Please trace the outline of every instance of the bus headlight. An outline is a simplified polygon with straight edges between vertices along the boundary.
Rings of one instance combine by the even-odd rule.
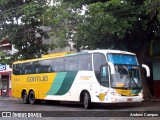
[[[143,95],[141,91],[138,95],[138,96],[142,96],[143,98]]]

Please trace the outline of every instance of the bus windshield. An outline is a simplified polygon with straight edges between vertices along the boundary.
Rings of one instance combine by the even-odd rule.
[[[113,63],[115,68],[115,75],[114,73],[111,77],[111,82],[110,80],[111,86],[111,87],[115,88],[119,88],[132,89],[142,88],[142,83],[140,75],[140,69],[135,55],[121,54],[107,54],[108,61]]]
[[[107,53],[107,57],[108,61],[113,63],[114,64],[119,64],[134,65],[139,65],[137,59],[135,55],[125,54],[118,54],[112,53],[114,54],[109,53],[108,55]]]
[[[140,74],[140,70],[138,66],[124,65],[115,65],[115,74],[112,75],[111,80],[111,87],[118,88],[134,89],[141,88],[142,86],[142,84]]]

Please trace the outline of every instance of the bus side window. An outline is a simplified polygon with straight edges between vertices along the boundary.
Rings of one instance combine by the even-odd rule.
[[[92,54],[81,54],[83,55],[78,55],[78,70],[92,70]]]
[[[53,71],[51,72],[56,72],[56,70],[57,70],[55,66],[52,66],[51,70]]]
[[[100,82],[101,77],[100,72],[100,67],[105,64],[107,63],[106,60],[105,56],[103,55],[105,54],[98,53],[94,53],[93,56],[93,61],[95,74],[98,81]]]
[[[21,67],[20,71],[20,75],[26,74],[25,73],[25,67],[23,67],[25,66]]]
[[[31,74],[31,70],[27,69],[25,70],[25,74]]]
[[[32,63],[32,68],[31,73],[33,73],[31,74],[40,73],[41,67],[41,63],[40,65],[39,61],[36,61]]]
[[[52,72],[52,69],[50,65],[48,68],[48,72]]]
[[[65,71],[77,71],[78,68],[76,67],[78,67],[77,56],[71,57],[73,56],[68,56],[70,57],[66,57],[65,60]]]
[[[50,66],[48,65],[43,65],[43,68],[42,69],[44,73],[46,73],[51,72],[49,70]]]
[[[39,67],[40,68],[36,68],[36,73],[41,73],[41,68]]]
[[[31,69],[31,73],[34,74],[36,73],[36,69],[34,65],[32,63]]]
[[[41,71],[45,73],[53,72],[51,71],[52,61],[51,59],[46,59],[48,60],[43,60],[39,63],[41,63]]]
[[[19,75],[21,71],[21,64],[14,64],[13,67],[13,74],[15,75]]]
[[[24,63],[23,66],[25,69],[25,73],[23,74],[31,74],[32,66],[30,62],[26,63]]]
[[[53,59],[52,71],[55,72],[63,72],[64,70],[64,58],[55,58],[57,59]]]

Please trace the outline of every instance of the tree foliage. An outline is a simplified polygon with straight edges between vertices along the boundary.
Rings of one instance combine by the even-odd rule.
[[[145,59],[148,54],[147,48],[151,40],[155,39],[159,40],[160,34],[160,4],[159,0],[52,0],[53,4],[51,6],[47,3],[49,0],[0,0],[0,9],[1,10],[0,17],[0,27],[1,25],[0,33],[1,37],[9,37],[10,42],[20,51],[14,55],[14,57],[24,59],[39,57],[43,54],[47,53],[49,46],[42,43],[42,38],[48,37],[41,27],[43,25],[51,27],[51,34],[49,35],[53,37],[52,50],[56,47],[62,47],[67,46],[70,41],[74,43],[74,46],[78,52],[83,49],[117,49],[126,50],[137,53],[139,57],[140,63],[144,63]]]
[[[151,0],[140,0],[142,1],[136,0],[62,0],[59,4],[55,6],[51,6],[47,13],[45,18],[49,18],[48,20],[53,29],[53,34],[59,36],[58,42],[61,44],[66,45],[67,41],[71,41],[75,43],[75,47],[78,51],[82,49],[89,49],[106,48],[123,49],[134,52],[138,52],[144,49],[152,39],[159,37],[159,21],[160,17],[159,12],[159,1],[157,0],[149,1]],[[85,8],[85,14],[81,14],[83,8]]]
[[[45,13],[43,17],[44,19],[44,25],[47,26],[51,27],[51,32],[50,37],[51,35],[53,39],[52,44],[52,46],[53,48],[69,46],[69,42],[72,41],[73,41],[74,37],[73,35],[76,30],[76,26],[77,28],[78,22],[79,24],[82,18],[82,16],[79,16],[80,10],[82,10],[76,7],[75,8],[75,4],[68,3],[64,3],[63,0],[54,0],[53,5],[54,6],[49,6],[49,8]]]
[[[62,26],[60,27],[53,27],[53,31],[57,33],[64,31],[60,40],[59,38],[59,43],[70,40],[75,43],[74,46],[78,52],[83,49],[115,49],[125,50],[137,53],[140,63],[144,63],[147,55],[148,55],[148,47],[150,42],[155,39],[159,40],[160,34],[160,4],[159,0],[64,0],[59,3],[56,9],[61,9],[59,10],[54,10],[55,14],[49,15],[49,18],[54,16],[54,19],[48,19],[53,26]],[[85,9],[85,15],[80,12],[82,11],[84,12],[84,7]],[[52,11],[46,11],[50,13]]]
[[[48,45],[44,44],[42,44],[42,39],[48,37],[47,33],[41,28],[43,21],[42,23],[43,18],[42,14],[43,14],[47,7],[47,0],[23,0],[25,1],[19,0],[1,0],[0,3],[0,12],[1,10],[0,17],[1,17],[0,22],[0,39],[5,38],[7,37],[10,42],[10,43],[19,51],[12,56],[16,59],[27,59],[39,57],[43,54],[47,53],[48,49]]]

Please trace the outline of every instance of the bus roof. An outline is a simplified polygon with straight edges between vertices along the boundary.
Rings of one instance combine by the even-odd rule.
[[[62,52],[50,54],[45,55],[40,58],[34,59],[25,60],[19,61],[14,62],[13,64],[22,63],[29,62],[33,62],[34,61],[47,59],[54,58],[58,58],[66,56],[71,56],[80,54],[93,53],[97,53],[97,52],[106,54],[109,53],[125,54],[129,54],[134,55],[136,54],[130,52],[118,50],[112,50],[102,49],[104,50],[98,49],[100,50],[84,50],[80,52]]]
[[[60,53],[56,53],[44,55],[40,58],[32,59],[19,61],[14,62],[13,64],[20,63],[30,62],[40,60],[48,59],[52,58],[56,58],[63,57],[68,54],[73,54],[73,52],[58,52]]]
[[[105,49],[102,49],[98,50],[90,50],[89,52],[91,53],[98,52],[106,54],[109,53],[113,53],[124,54],[128,54],[135,55],[135,54],[130,52],[119,50],[109,50]]]

